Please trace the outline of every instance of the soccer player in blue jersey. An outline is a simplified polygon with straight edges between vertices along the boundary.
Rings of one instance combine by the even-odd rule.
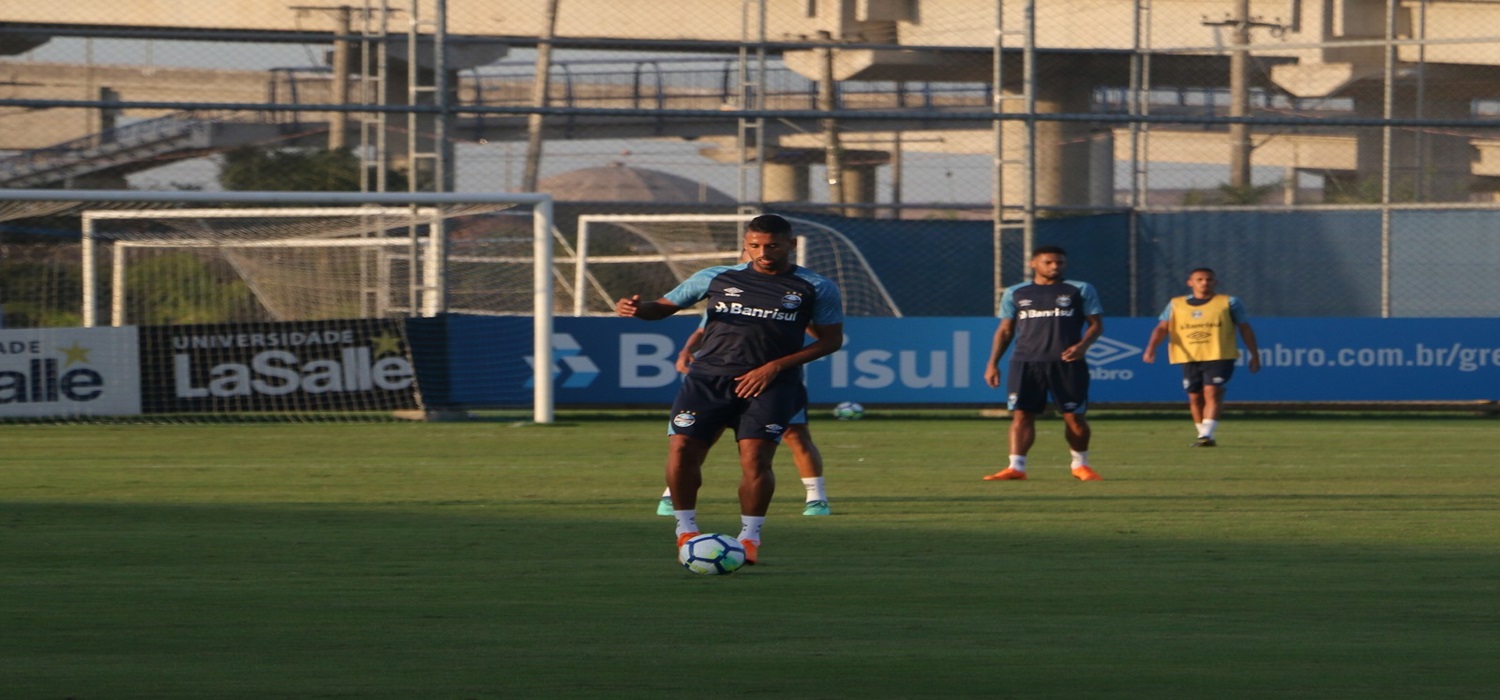
[[[1014,338],[1015,348],[1009,364],[1008,407],[1013,416],[1009,432],[1009,466],[996,473],[984,476],[985,480],[1026,480],[1026,457],[1035,439],[1035,417],[1046,408],[1049,395],[1064,419],[1066,440],[1071,452],[1072,477],[1089,482],[1103,479],[1087,465],[1091,430],[1085,416],[1088,401],[1089,373],[1086,358],[1086,349],[1102,335],[1102,306],[1092,284],[1064,279],[1067,255],[1061,247],[1045,246],[1035,249],[1028,264],[1033,273],[1033,280],[1006,288],[1002,297],[999,322],[984,375],[990,388],[999,387],[1001,378],[999,363]]]
[[[1157,345],[1169,338],[1169,362],[1183,365],[1183,386],[1189,397],[1189,408],[1198,436],[1190,447],[1216,447],[1215,434],[1229,380],[1232,376],[1239,353],[1236,341],[1236,330],[1245,344],[1249,355],[1247,363],[1252,374],[1259,371],[1258,343],[1241,300],[1233,296],[1216,294],[1217,279],[1213,270],[1205,267],[1192,270],[1186,283],[1193,294],[1171,299],[1159,317],[1159,323],[1153,330],[1142,356],[1144,363],[1155,363]]]
[[[833,282],[791,262],[797,244],[789,222],[776,215],[763,215],[749,221],[743,241],[750,262],[701,270],[656,301],[641,301],[639,294],[617,300],[617,315],[657,321],[705,299],[708,305],[702,347],[687,373],[671,410],[666,479],[672,497],[678,545],[700,532],[696,521],[696,502],[704,459],[722,429],[734,430],[742,473],[739,489],[742,529],[737,538],[746,546],[748,563],[758,563],[762,529],[775,486],[772,463],[776,448],[791,418],[806,407],[806,394],[800,366],[837,351],[843,344],[843,313],[839,291]],[[803,344],[810,327],[816,340]]]

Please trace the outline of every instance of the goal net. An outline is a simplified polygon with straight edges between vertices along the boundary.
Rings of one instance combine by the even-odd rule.
[[[169,419],[255,415],[322,420],[408,413],[418,415],[455,403],[453,387],[488,385],[527,387],[526,396],[507,399],[517,407],[533,407],[536,420],[551,421],[550,373],[551,344],[553,226],[550,199],[543,195],[359,193],[245,193],[10,190],[0,194],[0,217],[6,250],[0,344],[27,352],[0,354],[0,420],[149,415]],[[455,312],[516,316],[522,332],[481,330],[520,348],[485,348],[513,361],[486,363],[478,351],[468,364],[449,364],[447,316]],[[526,266],[527,284],[513,285],[505,265]],[[456,261],[477,252],[488,261],[481,266]]]
[[[612,314],[616,299],[633,294],[659,294],[668,291],[696,271],[709,266],[737,264],[742,249],[744,226],[755,215],[587,215],[579,217],[572,285],[573,315]],[[787,217],[798,237],[797,263],[834,281],[839,286],[847,316],[900,317],[902,312],[857,247],[842,233],[826,225],[794,217]]]

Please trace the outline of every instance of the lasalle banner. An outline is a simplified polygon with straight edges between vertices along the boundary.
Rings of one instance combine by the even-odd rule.
[[[1252,375],[1242,360],[1228,392],[1231,401],[1451,401],[1500,399],[1500,319],[1252,318],[1259,341],[1263,370]],[[844,350],[805,367],[812,402],[857,401],[868,404],[1003,404],[1004,392],[985,385],[984,367],[997,321],[986,317],[849,318]],[[557,405],[669,404],[679,383],[672,363],[681,344],[697,325],[697,316],[684,315],[657,322],[612,318],[556,318],[554,372]],[[466,340],[449,348],[448,363],[454,373],[469,371],[473,377],[454,392],[465,405],[516,405],[530,401],[530,320],[461,317],[449,334]],[[1182,402],[1180,367],[1168,364],[1164,347],[1153,365],[1140,358],[1155,318],[1106,318],[1104,336],[1089,350],[1092,403]]]
[[[416,374],[401,321],[363,319],[253,324],[140,327],[140,371],[142,378],[142,407],[146,413],[169,413],[219,411],[391,410],[416,408]]]
[[[0,330],[0,418],[31,418],[49,416],[125,416],[141,413],[136,328],[62,328]]]

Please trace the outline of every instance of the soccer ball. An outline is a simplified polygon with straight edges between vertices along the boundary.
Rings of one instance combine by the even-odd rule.
[[[838,404],[833,410],[834,417],[841,420],[859,420],[864,414],[864,408],[860,403],[847,401]]]
[[[730,574],[742,567],[746,560],[746,553],[742,544],[728,534],[704,533],[690,539],[681,546],[679,552],[679,560],[687,570],[697,574],[709,575]]]

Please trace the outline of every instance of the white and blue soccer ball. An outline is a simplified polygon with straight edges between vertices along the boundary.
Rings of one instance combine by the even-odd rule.
[[[833,410],[833,416],[840,420],[858,420],[864,416],[864,408],[860,403],[847,401],[837,404]]]
[[[730,574],[744,566],[746,559],[746,552],[744,546],[732,536],[714,533],[704,533],[688,540],[679,548],[679,560],[687,570],[697,574],[710,575]]]

